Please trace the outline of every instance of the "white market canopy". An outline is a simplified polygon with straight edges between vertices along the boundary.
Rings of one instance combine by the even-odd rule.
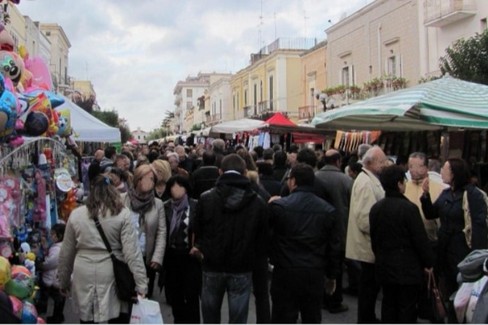
[[[71,126],[73,130],[73,136],[76,141],[87,142],[105,142],[114,143],[121,142],[121,136],[119,128],[112,127],[106,124],[87,112],[83,109],[74,103],[69,98],[62,96],[65,101],[61,106],[56,107],[56,112],[65,109],[70,109],[70,114]]]
[[[268,126],[269,125],[265,121],[245,118],[243,119],[223,122],[212,126],[209,133],[222,133],[233,134],[231,133],[250,131]]]
[[[467,128],[465,129],[488,129],[488,86],[464,81],[447,76],[409,88],[396,91],[380,96],[319,114],[311,122],[317,128],[333,130],[373,130],[396,131],[412,131]]]

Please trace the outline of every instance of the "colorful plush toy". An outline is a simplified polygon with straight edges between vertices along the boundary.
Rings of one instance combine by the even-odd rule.
[[[34,290],[34,279],[30,273],[25,267],[21,266],[14,265],[12,268],[11,280],[7,282],[4,287],[4,291],[9,295],[12,295],[22,300],[31,297]]]

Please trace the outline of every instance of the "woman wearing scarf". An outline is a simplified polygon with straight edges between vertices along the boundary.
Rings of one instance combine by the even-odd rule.
[[[154,191],[156,180],[156,176],[153,168],[149,165],[141,165],[135,169],[133,180],[133,187],[129,189],[128,194],[121,194],[125,205],[131,212],[131,220],[137,231],[138,241],[140,247],[144,258],[149,281],[147,298],[151,298],[153,290],[156,272],[161,268],[166,245],[166,226],[164,210],[162,201],[155,198]]]
[[[196,210],[196,205],[197,201],[189,197],[190,185],[188,179],[180,175],[177,175],[170,178],[167,183],[167,188],[170,192],[171,198],[164,203],[168,233],[167,240],[167,245],[163,267],[166,275],[165,282],[165,289],[166,297],[170,300],[174,319],[174,323],[200,323],[200,317],[199,298],[201,287],[201,265],[199,260],[195,257],[189,255],[190,250],[194,239],[193,222]]]

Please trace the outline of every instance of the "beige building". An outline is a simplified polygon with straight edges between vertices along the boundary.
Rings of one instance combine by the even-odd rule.
[[[323,112],[323,102],[325,99],[322,92],[327,86],[326,66],[326,60],[327,42],[323,41],[301,55],[301,103],[306,105],[300,106],[298,112],[299,112],[298,121],[301,123],[307,123],[318,113]]]
[[[446,54],[445,50],[457,40],[463,38],[468,38],[472,37],[477,33],[481,33],[487,28],[488,6],[488,1],[482,0],[439,0],[435,1],[419,0],[419,25],[420,73],[421,77],[440,76],[439,62],[439,58]]]
[[[265,117],[268,113],[277,112],[285,113],[291,118],[298,119],[298,107],[302,106],[301,61],[300,55],[306,50],[316,45],[315,40],[299,38],[293,39],[283,39],[279,38],[256,54],[251,54],[251,64],[234,75],[231,82],[232,86],[232,107],[234,116],[238,119],[246,117]]]
[[[132,136],[132,138],[138,141],[138,143],[146,143],[146,139],[148,135],[148,132],[143,131],[139,126],[136,130],[131,132]]]
[[[62,27],[55,23],[40,23],[39,26],[42,33],[47,37],[51,44],[51,56],[49,65],[51,73],[52,73],[54,86],[56,91],[61,91],[61,92],[70,87],[70,81],[68,76],[69,58],[69,48],[72,46]]]
[[[419,60],[420,56],[418,42],[419,28],[418,24],[419,14],[417,0],[394,1],[390,0],[377,0],[340,21],[326,30],[328,40],[327,51],[327,78],[329,86],[343,85],[347,87],[354,85],[362,87],[364,83],[376,78],[389,77],[406,78],[412,84],[416,84],[420,75]]]
[[[231,88],[231,82],[232,74],[222,74],[211,78],[208,94],[209,100],[209,114],[200,116],[203,118],[204,126],[211,126],[225,121],[234,120],[235,116],[233,109],[232,111]]]

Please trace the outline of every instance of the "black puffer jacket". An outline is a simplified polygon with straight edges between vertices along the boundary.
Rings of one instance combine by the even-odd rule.
[[[340,270],[341,235],[338,218],[334,207],[324,200],[313,194],[313,188],[299,187],[287,196],[270,203],[270,224],[272,233],[271,244],[271,263],[277,268],[285,269],[300,268],[312,268],[323,269],[329,278],[336,278]]]
[[[423,283],[423,269],[433,267],[434,253],[431,248],[418,207],[399,192],[386,191],[385,198],[373,205],[369,214],[371,241],[372,247],[375,257],[376,275],[381,284],[412,285]]]
[[[216,186],[210,190],[203,193],[198,202],[195,223],[195,230],[196,238],[195,245],[204,254],[203,269],[208,271],[237,273],[252,272],[256,256],[265,251],[268,231],[267,208],[266,203],[252,190],[250,181],[246,177],[232,173],[221,175],[217,181]]]

